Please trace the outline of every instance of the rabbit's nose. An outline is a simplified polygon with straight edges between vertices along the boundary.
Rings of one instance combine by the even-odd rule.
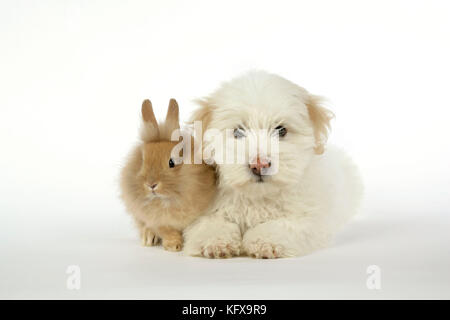
[[[150,185],[150,187],[153,191],[154,190],[157,188],[158,184],[156,183],[154,183]]]

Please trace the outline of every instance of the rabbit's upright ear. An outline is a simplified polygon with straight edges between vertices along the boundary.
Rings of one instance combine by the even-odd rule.
[[[141,137],[144,142],[148,142],[155,141],[159,139],[159,129],[158,124],[156,120],[150,100],[147,99],[143,101],[141,110],[143,119],[143,125],[141,131]]]
[[[160,138],[163,140],[171,141],[172,139],[172,134],[179,135],[175,131],[180,128],[179,121],[179,108],[177,103],[175,99],[171,99],[169,103],[168,111],[167,112],[166,119],[164,123],[160,128]]]
[[[179,121],[179,107],[177,101],[174,99],[170,99],[165,123],[167,128],[170,132],[172,131],[180,128]]]

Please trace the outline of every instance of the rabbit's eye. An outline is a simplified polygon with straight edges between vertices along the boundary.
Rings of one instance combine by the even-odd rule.
[[[275,130],[277,130],[280,137],[284,137],[287,133],[287,129],[284,127],[280,125],[276,127]]]
[[[170,158],[169,161],[169,168],[173,168],[175,165],[175,164],[172,158]]]
[[[241,127],[235,129],[234,130],[233,134],[235,138],[239,139],[240,138],[245,137],[245,132],[243,128]]]

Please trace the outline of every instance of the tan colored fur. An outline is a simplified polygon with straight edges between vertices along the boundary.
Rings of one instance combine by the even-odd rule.
[[[157,244],[161,238],[165,249],[178,252],[182,247],[182,231],[207,209],[215,195],[215,176],[214,169],[209,167],[205,164],[178,164],[172,168],[168,167],[171,156],[171,151],[178,142],[170,141],[170,133],[174,130],[179,128],[178,107],[176,101],[172,99],[170,103],[165,123],[158,125],[155,119],[150,101],[146,100],[142,106],[142,113],[144,122],[141,134],[143,142],[133,149],[125,166],[122,171],[121,180],[122,197],[127,209],[133,216],[139,228],[143,245],[149,246]],[[154,195],[150,186],[157,184]]]

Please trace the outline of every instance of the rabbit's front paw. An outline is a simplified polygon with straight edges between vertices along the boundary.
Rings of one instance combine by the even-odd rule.
[[[204,257],[211,258],[229,258],[235,256],[240,256],[240,250],[241,245],[240,241],[230,240],[214,239],[208,244],[202,247],[201,253]]]
[[[169,251],[181,251],[182,247],[182,239],[178,238],[167,238],[163,239],[163,248]]]
[[[182,249],[183,243],[183,238],[181,232],[178,230],[168,226],[163,226],[165,227],[160,227],[156,230],[158,230],[158,234],[162,237],[162,244],[165,250],[172,251],[179,251]]]
[[[153,246],[158,244],[160,240],[160,238],[155,235],[151,230],[147,228],[143,228],[141,231],[141,242],[143,246]]]

